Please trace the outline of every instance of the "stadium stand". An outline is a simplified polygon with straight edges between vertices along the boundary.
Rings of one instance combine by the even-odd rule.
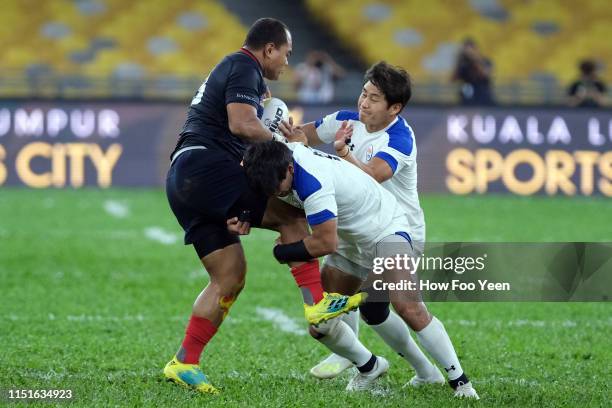
[[[417,0],[349,0],[334,2],[323,0],[306,0],[310,10],[325,24],[331,26],[338,36],[348,43],[369,62],[384,59],[406,67],[421,82],[433,82],[448,79],[453,66],[456,52],[462,39],[472,36],[495,65],[494,75],[502,95],[512,98],[512,93],[506,93],[504,89],[519,86],[530,91],[523,93],[521,102],[537,102],[547,90],[557,92],[575,77],[577,61],[587,57],[595,58],[608,67],[612,67],[612,49],[609,45],[609,39],[612,35],[612,10],[607,0],[585,0],[578,8],[573,0],[528,1],[524,0],[430,0],[425,2]],[[612,79],[612,68],[602,74],[609,83]]]
[[[602,79],[612,83],[612,48],[608,45],[612,32],[612,8],[607,0],[584,0],[578,8],[573,0],[529,1],[525,0],[347,0],[332,2],[325,0],[305,0],[294,3],[266,0],[258,3],[233,0],[58,0],[43,2],[35,0],[5,0],[0,18],[0,95],[4,97],[36,96],[93,97],[122,96],[180,98],[189,95],[216,62],[243,40],[247,27],[264,10],[270,10],[290,25],[299,41],[292,65],[302,61],[299,57],[317,44],[322,45],[349,70],[348,83],[341,89],[353,89],[366,65],[381,59],[406,67],[416,80],[415,101],[455,103],[456,91],[449,81],[459,45],[466,36],[474,38],[483,52],[494,64],[495,93],[501,103],[558,103],[563,100],[565,88],[576,75],[576,64],[583,58],[593,58],[603,63]],[[289,72],[276,87],[279,96],[291,99],[294,95]]]
[[[29,73],[28,79],[44,74],[63,77],[72,76],[66,85],[70,87],[76,83],[74,76],[81,77],[160,81],[166,83],[189,77],[201,78],[222,56],[242,42],[247,30],[235,17],[216,2],[210,1],[184,0],[169,1],[159,0],[85,0],[81,1],[59,0],[44,2],[29,0],[8,0],[3,3],[3,11],[0,15],[0,68],[6,77],[13,73]],[[7,88],[2,86],[2,93],[7,95]]]

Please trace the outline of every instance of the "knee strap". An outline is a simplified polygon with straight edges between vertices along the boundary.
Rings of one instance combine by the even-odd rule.
[[[360,312],[363,319],[368,325],[377,325],[383,323],[388,317],[390,313],[389,302],[366,302],[359,307]]]

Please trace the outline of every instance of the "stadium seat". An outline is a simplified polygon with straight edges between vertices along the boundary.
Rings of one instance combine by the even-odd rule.
[[[3,11],[0,15],[0,69],[25,72],[27,67],[42,64],[50,66],[52,71],[60,74],[87,75],[101,77],[124,71],[126,67],[142,67],[144,75],[169,74],[183,76],[203,77],[221,57],[241,43],[246,33],[245,27],[219,3],[212,1],[187,0],[167,1],[133,0],[128,2],[121,0],[95,0],[79,2],[70,0],[56,0],[48,2],[40,2],[32,0],[5,0],[3,4]],[[38,12],[31,12],[34,7]]]
[[[465,37],[473,37],[482,50],[494,63],[496,81],[509,83],[541,74],[558,79],[560,83],[566,83],[577,75],[576,65],[581,58],[595,58],[612,68],[612,48],[609,43],[612,27],[609,22],[612,17],[612,9],[607,0],[584,0],[578,7],[574,1],[564,0],[530,1],[518,0],[481,1],[457,0],[433,0],[425,2],[413,0],[348,0],[332,3],[322,0],[307,0],[308,7],[322,21],[329,25],[336,34],[370,63],[383,59],[403,66],[424,80],[446,80],[451,73],[447,63],[445,71],[434,65],[436,61],[446,61],[449,57],[440,51],[458,46]],[[603,75],[608,81],[612,80],[612,70],[608,69]]]

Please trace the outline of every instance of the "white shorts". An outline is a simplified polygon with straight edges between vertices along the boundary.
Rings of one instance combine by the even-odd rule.
[[[409,242],[403,236],[396,234],[391,234],[376,243],[375,257],[393,257],[396,255],[421,256],[423,252],[424,247],[423,243]],[[370,273],[372,269],[358,264],[338,253],[333,253],[324,257],[323,266],[329,266],[365,281]]]

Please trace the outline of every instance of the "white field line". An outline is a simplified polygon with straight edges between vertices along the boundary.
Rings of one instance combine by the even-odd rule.
[[[95,239],[101,238],[126,239],[134,239],[142,236],[141,232],[132,230],[123,230],[101,231],[97,230],[94,232],[87,230],[82,230],[78,231],[74,229],[57,229],[49,229],[44,232],[46,237],[67,238],[92,237],[95,235]],[[15,230],[10,233],[15,236],[21,237],[31,235],[32,232],[20,230]],[[9,236],[9,231],[0,229],[0,238]]]
[[[486,326],[509,327],[524,327],[547,328],[561,327],[562,328],[591,327],[612,326],[612,318],[610,319],[591,319],[584,321],[562,320],[537,320],[527,319],[505,320],[464,320],[444,319],[440,320],[445,324],[464,326]]]
[[[114,316],[92,315],[88,315],[82,314],[80,315],[70,315],[66,316],[66,320],[73,322],[81,322],[104,321],[111,321],[115,322],[122,321],[144,321],[145,317],[140,314],[134,315]]]
[[[76,380],[83,379],[89,379],[93,376],[89,373],[76,373],[58,372],[52,369],[47,371],[32,369],[25,369],[19,375],[25,377],[46,380],[61,380],[72,379]],[[161,369],[158,368],[154,369],[128,370],[110,371],[103,376],[109,380],[111,380],[128,377],[145,377],[152,376],[156,377],[160,375]]]
[[[153,226],[151,227],[147,227],[144,231],[145,237],[149,239],[160,243],[166,245],[171,245],[177,242],[179,238],[177,235],[167,231],[160,227]]]
[[[109,214],[117,218],[126,218],[129,214],[129,209],[127,205],[118,201],[114,200],[106,200],[104,203],[104,210]]]
[[[523,386],[538,387],[542,385],[538,380],[534,379],[516,378],[512,377],[496,376],[490,376],[492,377],[478,378],[474,378],[473,381],[476,386],[479,384],[499,384],[501,383],[506,384],[510,384]]]
[[[282,310],[274,308],[257,307],[256,312],[260,317],[267,321],[272,322],[274,326],[280,330],[285,332],[303,336],[307,334],[306,330],[299,325],[296,321],[285,314]]]

